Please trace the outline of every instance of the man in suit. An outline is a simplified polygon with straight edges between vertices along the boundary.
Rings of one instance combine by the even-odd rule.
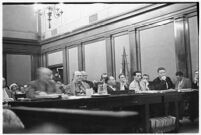
[[[58,89],[56,87],[55,83],[52,79],[52,71],[49,69],[44,67],[40,67],[37,71],[37,75],[38,79],[30,82],[28,85],[27,91],[26,92],[26,96],[29,98],[34,98],[38,95],[44,95],[56,93],[61,94],[62,92]]]
[[[182,72],[181,71],[177,71],[179,72],[176,72],[176,77],[177,79],[175,85],[175,89],[179,89],[177,90],[182,89],[191,88],[191,83],[190,79],[184,77]]]
[[[149,78],[149,75],[147,74],[143,74],[141,82],[143,86],[144,85],[145,90],[150,90],[152,87],[152,83]]]
[[[117,91],[116,86],[116,82],[114,77],[113,76],[109,76],[105,78],[105,82],[107,85],[107,91],[109,95],[112,91]]]
[[[199,72],[200,71],[196,70],[194,76],[194,78],[192,84],[192,88],[195,89],[199,89]]]
[[[167,75],[166,77],[166,69],[163,67],[159,67],[157,71],[158,72],[158,76],[157,78],[153,80],[153,89],[158,90],[165,90],[174,88],[174,86],[171,80]]]
[[[73,75],[73,81],[71,83],[66,86],[66,88],[65,93],[72,96],[86,95],[86,89],[88,89],[91,87],[85,82],[83,82],[82,73],[79,71],[75,71]]]
[[[133,77],[134,79],[129,86],[129,90],[133,90],[137,93],[141,92],[142,91],[146,90],[145,86],[143,85],[141,80],[142,76],[142,75],[141,71],[136,71],[133,73]]]
[[[91,88],[95,87],[94,86],[93,82],[92,82],[88,80],[87,79],[88,76],[86,72],[85,71],[81,71],[82,77],[83,82],[86,82],[90,87]]]
[[[129,85],[127,80],[124,74],[119,74],[118,78],[119,76],[119,82],[116,82],[116,86],[117,90],[129,90]]]
[[[101,73],[101,77],[100,81],[96,82],[98,81],[93,81],[94,86],[93,87],[94,91],[97,92],[98,92],[98,85],[103,84],[105,84],[105,78],[109,77],[108,76],[107,73],[103,73],[102,75]]]

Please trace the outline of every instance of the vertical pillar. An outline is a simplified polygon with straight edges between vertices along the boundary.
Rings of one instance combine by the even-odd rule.
[[[191,66],[190,61],[191,63],[189,48],[190,48],[189,39],[188,30],[188,26],[187,26],[185,18],[181,17],[182,18],[176,18],[174,21],[174,26],[175,42],[176,60],[177,71],[182,71],[184,74],[184,76],[191,77]]]
[[[112,54],[113,56],[112,48],[112,44],[110,35],[109,35],[105,37],[106,47],[106,55],[107,69],[107,74],[110,75],[115,76],[115,71],[113,67],[114,67],[113,64],[114,64],[114,60]]]
[[[131,77],[133,72],[137,70],[141,70],[140,50],[139,35],[139,31],[135,29],[131,29],[130,31],[129,29],[129,34],[130,50],[130,70],[131,74],[130,78]]]
[[[68,79],[67,75],[68,77],[67,71],[67,49],[66,46],[63,50],[63,83],[66,84],[67,84],[68,80]]]

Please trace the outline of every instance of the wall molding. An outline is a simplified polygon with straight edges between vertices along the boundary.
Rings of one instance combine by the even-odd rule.
[[[13,38],[3,37],[3,53],[12,54],[33,54],[40,55],[41,53],[41,46],[39,42],[39,41],[36,40],[26,39]]]

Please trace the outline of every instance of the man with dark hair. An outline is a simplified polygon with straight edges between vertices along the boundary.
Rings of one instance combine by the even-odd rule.
[[[129,90],[129,87],[128,82],[124,74],[120,73],[122,74],[119,74],[118,78],[119,76],[119,82],[116,82],[116,88],[119,90]]]
[[[105,84],[105,78],[109,77],[108,76],[107,73],[103,73],[102,75],[101,73],[101,77],[100,81],[96,82],[98,81],[93,81],[93,85],[94,83],[93,88],[96,93],[97,91],[98,93],[98,85],[101,84]]]
[[[177,90],[182,89],[191,88],[191,84],[190,79],[187,78],[183,76],[183,72],[179,71],[177,73],[176,71],[176,75],[175,73],[177,79],[175,85],[175,89],[179,89]]]
[[[160,90],[165,90],[174,88],[174,86],[169,76],[168,78],[166,75],[166,69],[164,67],[160,67],[157,69],[158,75],[158,77],[157,78],[153,80],[153,88],[151,89]]]
[[[117,91],[116,86],[116,82],[114,77],[113,76],[109,76],[105,78],[105,82],[107,85],[107,91],[109,94],[113,91]]]
[[[149,78],[149,75],[147,74],[143,74],[142,78],[141,82],[142,80],[142,83],[146,89],[146,90],[150,90],[151,88],[152,83]]]
[[[141,81],[142,75],[141,71],[136,71],[133,73],[133,77],[134,79],[129,86],[129,90],[135,90],[136,93],[138,93],[138,92],[146,90],[147,89],[143,86],[145,85],[142,85]]]

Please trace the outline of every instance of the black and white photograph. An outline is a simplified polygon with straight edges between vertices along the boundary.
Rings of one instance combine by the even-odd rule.
[[[19,2],[12,1],[6,2],[1,2],[2,18],[2,56],[1,69],[2,85],[2,134],[105,134],[157,134],[172,133],[176,134],[185,133],[199,133],[199,25],[200,1],[194,1],[122,1],[80,1],[76,2],[68,1],[44,1],[33,2],[29,1]]]

